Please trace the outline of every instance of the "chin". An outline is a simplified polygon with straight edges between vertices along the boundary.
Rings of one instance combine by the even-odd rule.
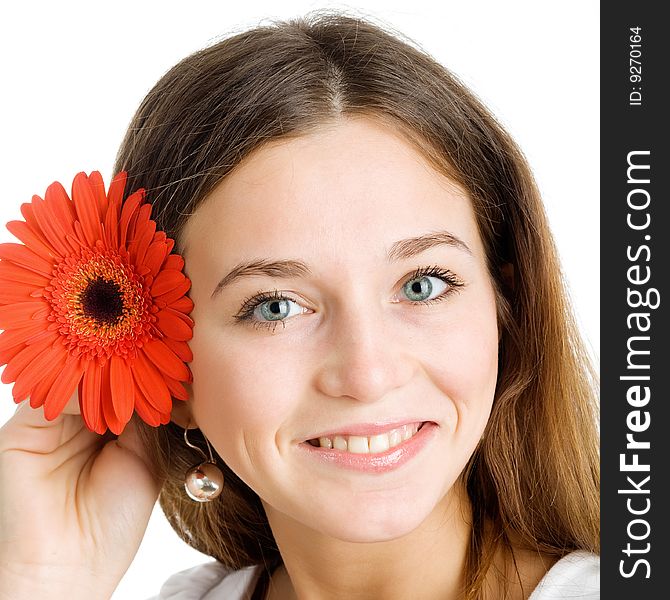
[[[390,541],[407,535],[416,529],[426,520],[436,507],[436,502],[414,497],[410,502],[403,498],[385,502],[373,502],[362,498],[360,502],[343,502],[329,510],[324,508],[314,516],[316,521],[312,526],[323,534],[343,541],[357,543],[366,543]]]

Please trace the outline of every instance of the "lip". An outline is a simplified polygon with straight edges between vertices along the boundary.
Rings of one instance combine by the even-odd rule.
[[[360,454],[344,451],[313,446],[307,441],[298,444],[298,449],[303,452],[307,457],[321,462],[350,470],[367,473],[375,473],[379,474],[397,469],[419,454],[422,449],[434,438],[439,427],[436,423],[427,421],[414,436],[398,445],[384,452],[368,454]],[[412,423],[418,421],[408,421]]]
[[[394,429],[401,427],[405,425],[426,423],[430,422],[423,419],[408,419],[395,422],[385,422],[353,424],[345,426],[341,429],[318,433],[304,440],[317,439],[320,437],[330,437],[339,436],[344,437],[350,435],[366,437],[387,433]]]

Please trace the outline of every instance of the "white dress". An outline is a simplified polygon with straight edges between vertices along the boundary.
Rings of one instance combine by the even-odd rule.
[[[230,571],[215,561],[200,565],[172,575],[162,587],[159,594],[149,600],[249,600],[262,570],[257,565],[236,571]],[[584,551],[577,551],[563,557],[548,571],[530,596],[529,600],[600,600],[600,557]]]

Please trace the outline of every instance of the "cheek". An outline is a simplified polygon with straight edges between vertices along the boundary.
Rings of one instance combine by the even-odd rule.
[[[194,336],[191,342],[194,358],[191,367],[193,374],[193,415],[221,455],[232,466],[237,461],[234,457],[250,440],[272,442],[274,434],[291,412],[291,398],[298,397],[294,390],[298,375],[280,354],[263,353],[253,344],[237,342],[229,336],[202,334],[194,330]],[[214,330],[214,326],[203,326],[203,332]]]
[[[434,385],[442,391],[445,397],[450,399],[450,413],[451,424],[461,434],[471,433],[478,436],[485,426],[489,416],[495,392],[498,369],[498,334],[495,305],[491,296],[490,301],[462,305],[457,314],[453,314],[443,331],[443,342],[434,348],[430,360],[430,372]]]

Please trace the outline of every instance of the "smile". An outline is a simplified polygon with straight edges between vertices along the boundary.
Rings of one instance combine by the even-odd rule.
[[[316,447],[331,449],[357,454],[378,453],[384,452],[399,445],[405,441],[413,437],[423,426],[425,422],[419,422],[404,425],[390,430],[390,431],[371,436],[343,435],[324,436],[308,440],[308,443]]]
[[[420,454],[422,449],[431,443],[440,428],[435,422],[428,421],[406,424],[370,436],[347,434],[321,435],[317,438],[310,439],[297,445],[304,457],[333,467],[373,474],[379,474],[397,469]]]

